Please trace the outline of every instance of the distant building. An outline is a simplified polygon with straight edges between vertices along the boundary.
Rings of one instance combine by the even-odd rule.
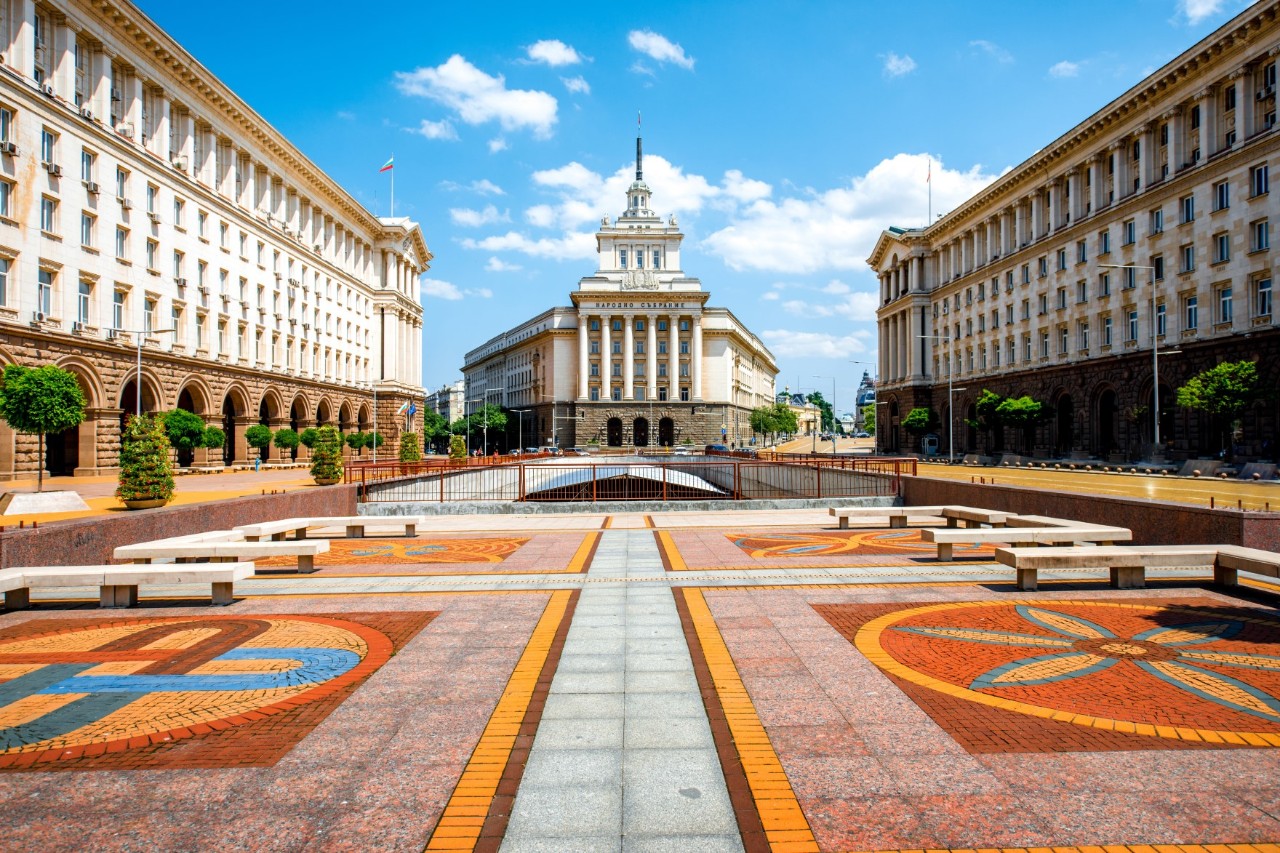
[[[444,386],[426,396],[425,406],[427,410],[436,412],[444,418],[448,424],[465,417],[465,381],[460,379],[453,383]]]
[[[861,381],[856,393],[856,405],[854,415],[857,430],[861,430],[865,425],[864,407],[877,403],[876,383],[871,377],[868,371],[864,371]]]
[[[768,348],[727,308],[707,306],[710,294],[680,268],[680,248],[683,236],[673,215],[664,221],[650,208],[651,190],[643,180],[641,144],[637,138],[636,179],[627,191],[627,208],[615,221],[605,216],[596,235],[598,254],[597,272],[581,279],[568,307],[553,307],[466,353],[463,368],[468,409],[473,410],[485,402],[531,411],[524,423],[525,443],[572,445],[592,442],[617,447],[742,442],[750,438],[750,411],[773,400],[776,363]]]
[[[246,427],[263,423],[275,430],[333,424],[345,430],[371,429],[376,388],[379,427],[393,447],[400,427],[395,412],[420,395],[422,310],[417,283],[432,257],[417,225],[406,218],[383,218],[371,213],[129,1],[123,0],[26,0],[0,3],[0,314],[0,363],[56,364],[74,373],[87,399],[86,420],[76,428],[46,438],[46,466],[52,474],[104,475],[117,467],[122,425],[130,414],[185,408],[226,432],[225,448],[184,454],[183,464],[247,463],[254,457],[243,438]],[[0,424],[0,476],[35,476],[38,441]],[[273,445],[263,452],[269,460],[283,453]]]
[[[797,422],[797,435],[808,435],[820,430],[822,413],[820,408],[815,404],[808,401],[805,394],[799,393],[793,394],[785,390],[776,396],[776,402],[785,405],[795,414]]]
[[[1270,160],[1280,158],[1280,133],[1276,127],[1280,3],[1257,2],[934,223],[919,229],[890,228],[881,235],[868,262],[880,278],[878,439],[882,450],[902,450],[911,445],[900,424],[913,407],[931,407],[941,415],[941,445],[954,427],[956,451],[1011,449],[1020,436],[980,433],[966,425],[984,388],[1005,396],[1029,395],[1053,407],[1053,417],[1034,432],[1034,447],[1041,454],[1138,458],[1159,450],[1179,458],[1218,452],[1219,431],[1209,416],[1175,406],[1175,390],[1190,377],[1224,360],[1256,360],[1264,389],[1280,387],[1280,318],[1273,293],[1272,219],[1280,220],[1269,179]],[[1272,395],[1245,414],[1240,449],[1245,457],[1275,457],[1275,436],[1280,433],[1280,398]],[[1179,352],[1159,359],[1158,396],[1154,379],[1153,345]],[[954,413],[948,410],[948,380],[955,386]],[[1157,415],[1161,448],[1152,448]]]

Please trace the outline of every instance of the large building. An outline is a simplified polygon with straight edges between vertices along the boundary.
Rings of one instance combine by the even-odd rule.
[[[771,352],[728,309],[706,305],[710,294],[681,268],[680,249],[683,236],[673,215],[664,220],[650,207],[652,192],[643,179],[641,143],[637,140],[636,180],[628,188],[626,210],[613,221],[606,215],[597,234],[598,264],[595,274],[582,278],[571,296],[572,307],[555,307],[495,337],[466,354],[463,367],[468,412],[487,402],[518,410],[526,444],[598,444],[621,447],[671,446],[680,443],[743,442],[750,439],[750,410],[773,403],[776,366]]]
[[[188,408],[227,432],[225,451],[198,451],[194,463],[247,462],[244,427],[257,423],[297,429],[328,423],[347,429],[371,428],[376,391],[379,432],[394,440],[402,402],[421,399],[420,347],[422,314],[417,282],[431,257],[419,228],[407,219],[377,218],[334,182],[137,8],[124,0],[0,1],[0,363],[57,364],[76,373],[88,402],[87,419],[79,428],[48,438],[48,467],[55,475],[108,473],[117,463],[121,423],[131,412]],[[36,439],[0,427],[0,476],[35,475]]]
[[[1038,454],[1135,460],[1161,453],[1178,459],[1219,451],[1221,432],[1208,417],[1176,406],[1176,389],[1192,376],[1224,360],[1256,359],[1265,389],[1280,387],[1280,317],[1274,310],[1270,226],[1280,213],[1269,185],[1269,161],[1280,156],[1280,135],[1276,128],[1276,61],[1280,51],[1280,28],[1275,1],[1255,4],[936,222],[920,229],[889,228],[879,239],[868,261],[880,278],[878,446],[889,451],[913,449],[900,424],[912,407],[932,407],[942,419],[941,447],[954,426],[956,451],[1034,449]],[[966,425],[984,388],[1006,396],[1028,395],[1052,406],[1053,415],[1031,437],[982,433]],[[1280,405],[1273,396],[1247,412],[1234,444],[1244,456],[1274,458]],[[1159,448],[1155,447],[1155,396],[1158,369]]]

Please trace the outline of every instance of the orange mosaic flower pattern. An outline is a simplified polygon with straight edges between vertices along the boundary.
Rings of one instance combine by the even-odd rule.
[[[917,553],[931,555],[936,552],[936,543],[924,542],[918,529],[887,530],[865,531],[788,532],[784,533],[725,534],[731,542],[755,559],[816,557],[825,556]],[[994,554],[994,546],[987,544],[956,545],[955,553],[967,556],[989,556]]]
[[[530,541],[529,537],[505,537],[499,538],[455,539],[335,539],[330,541],[329,553],[317,555],[315,561],[316,566],[408,563],[413,564],[500,563]],[[262,567],[291,567],[296,565],[296,557],[273,557],[255,560],[255,565]]]

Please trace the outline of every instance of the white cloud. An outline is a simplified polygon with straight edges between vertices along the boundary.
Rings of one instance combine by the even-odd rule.
[[[1004,64],[1009,64],[1014,62],[1014,57],[1010,52],[989,40],[981,39],[969,41],[969,46],[979,52],[984,54],[999,63]]]
[[[458,301],[468,297],[487,298],[492,298],[492,291],[487,288],[460,288],[454,284],[443,280],[423,278],[421,282],[421,292],[424,297],[444,299],[450,301]]]
[[[649,30],[633,30],[628,35],[628,42],[633,49],[660,63],[670,62],[688,70],[694,69],[695,60],[686,54],[681,45],[672,42],[662,35]]]
[[[549,39],[536,42],[527,48],[527,54],[530,61],[556,67],[581,63],[584,59],[574,48],[559,40]]]
[[[742,203],[748,203],[767,198],[772,194],[772,187],[767,183],[757,180],[746,178],[740,170],[729,170],[724,174],[723,185],[725,194],[735,201]]]
[[[341,110],[336,113],[336,117],[344,121],[355,121],[357,117],[352,111]]]
[[[556,219],[556,214],[554,209],[551,205],[541,204],[527,209],[525,213],[526,220],[533,226],[543,228],[549,228],[554,226]]]
[[[485,270],[491,272],[510,272],[519,271],[523,269],[521,265],[508,263],[496,257],[490,257],[485,266]]]
[[[883,72],[890,77],[897,77],[905,75],[916,69],[917,65],[915,61],[908,55],[905,54],[901,55],[891,52],[884,57]]]
[[[870,349],[868,342],[869,334],[864,332],[841,336],[827,333],[812,332],[783,329],[764,330],[762,337],[769,348],[778,357],[809,357],[839,359],[845,359],[852,355],[869,353]]]
[[[549,137],[557,120],[557,101],[550,93],[534,90],[507,89],[504,77],[488,75],[456,53],[440,66],[432,68],[418,68],[411,72],[395,72],[396,85],[403,94],[424,97],[446,106],[455,111],[459,119],[470,126],[496,121],[507,132],[528,128],[539,138]]]
[[[509,147],[505,139],[501,137],[497,137],[488,141],[487,146],[490,153],[498,153],[505,150]]]
[[[646,64],[638,59],[630,66],[629,70],[634,73],[656,78],[656,72]]]
[[[1178,8],[1190,24],[1194,25],[1198,24],[1204,20],[1221,12],[1226,4],[1226,0],[1179,0]]]
[[[571,94],[590,94],[591,89],[589,83],[580,75],[572,78],[561,78],[562,83]]]
[[[594,234],[569,232],[558,238],[542,238],[534,240],[517,232],[512,231],[502,235],[496,235],[477,240],[468,238],[462,241],[462,246],[467,249],[478,249],[492,252],[515,251],[534,257],[556,260],[575,260],[594,259],[596,255],[596,246]]]
[[[1049,75],[1056,78],[1072,78],[1078,76],[1080,65],[1079,63],[1063,60],[1051,66],[1048,71]]]
[[[501,196],[506,194],[502,188],[487,179],[480,179],[465,185],[449,180],[440,182],[440,187],[448,191],[454,191],[467,190],[482,195],[496,195]]]
[[[436,122],[428,120],[422,120],[419,127],[410,131],[421,135],[429,139],[446,140],[457,140],[458,136],[454,126],[447,120]]]
[[[754,269],[799,274],[835,269],[865,271],[865,262],[882,230],[891,225],[910,227],[923,225],[927,216],[929,187],[926,183],[931,155],[902,153],[876,164],[870,171],[851,180],[847,185],[825,190],[806,189],[791,198],[757,200],[741,208],[733,224],[709,235],[702,244],[735,270]],[[967,171],[949,170],[940,162],[933,162],[932,175],[933,210],[945,211],[989,184],[996,176],[975,165]]]
[[[509,221],[510,217],[507,213],[498,211],[494,205],[488,205],[482,210],[476,210],[464,208],[450,209],[449,214],[453,224],[466,227],[478,227],[490,224]]]

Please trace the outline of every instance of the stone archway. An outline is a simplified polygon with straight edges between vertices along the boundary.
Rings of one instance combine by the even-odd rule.
[[[224,397],[221,409],[222,419],[222,428],[225,434],[225,441],[223,447],[223,460],[225,465],[230,465],[235,462],[244,462],[248,457],[248,447],[244,437],[244,428],[249,424],[248,403],[241,389],[234,388],[227,391]]]
[[[332,417],[332,408],[328,400],[322,399],[317,405],[315,418],[317,427],[330,424]]]
[[[622,439],[623,427],[621,418],[617,417],[610,417],[606,424],[606,434],[607,446],[614,447],[622,447]]]
[[[1105,388],[1098,393],[1096,432],[1096,449],[1099,456],[1104,458],[1116,448],[1118,409],[1117,397],[1115,391],[1110,388]]]
[[[646,417],[638,417],[633,422],[633,444],[637,447],[647,447],[649,443],[649,423]]]
[[[663,417],[659,419],[658,430],[658,441],[660,446],[666,447],[670,447],[674,445],[674,420],[670,417]]]
[[[1059,456],[1068,456],[1075,446],[1074,423],[1075,413],[1074,402],[1069,394],[1062,394],[1057,400],[1055,406],[1055,431],[1054,440],[1055,454]]]
[[[289,428],[299,434],[308,427],[304,422],[307,412],[307,407],[304,399],[300,395],[295,398],[290,407]],[[290,450],[291,459],[296,461],[300,455],[308,452],[306,447],[300,444]]]

